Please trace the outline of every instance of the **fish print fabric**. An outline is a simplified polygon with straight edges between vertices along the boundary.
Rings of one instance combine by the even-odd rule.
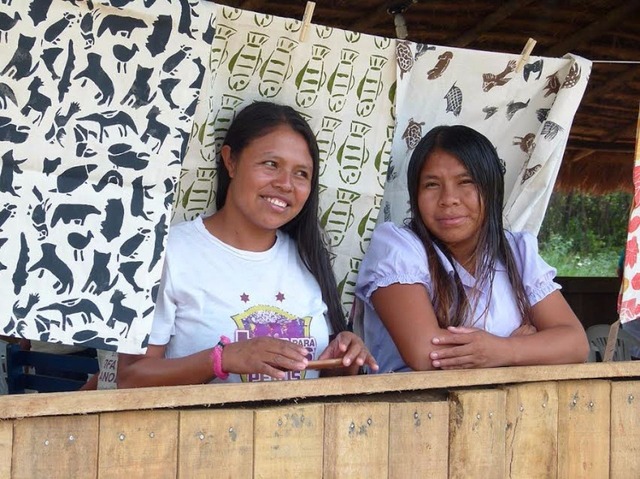
[[[204,117],[196,115],[197,135],[182,166],[180,184],[173,221],[183,221],[203,212],[214,212],[216,160],[228,127],[236,112],[255,100],[265,100],[290,105],[306,119],[317,137],[320,151],[320,218],[335,258],[333,265],[345,308],[350,308],[358,268],[377,218],[382,199],[393,131],[393,85],[395,81],[395,46],[392,40],[327,27],[312,25],[304,42],[299,41],[301,22],[227,7],[219,7],[215,36],[212,48],[208,92],[203,95]]]
[[[16,20],[15,26],[2,33],[0,54],[0,282],[3,291],[0,303],[0,334],[135,353],[146,347],[156,290],[162,269],[165,238],[170,220],[174,189],[191,130],[209,51],[205,36],[212,35],[216,6],[198,2],[158,0],[154,2],[135,0],[70,2],[45,0],[3,2],[3,13]]]
[[[420,137],[434,125],[463,123],[482,131],[494,142],[506,168],[506,216],[511,229],[537,232],[557,173],[571,123],[589,76],[590,62],[579,58],[532,58],[519,73],[514,70],[519,56],[457,49],[400,41],[311,24],[304,41],[300,39],[301,22],[222,6],[202,0],[112,0],[73,2],[58,0],[3,1],[4,30],[0,31],[0,222],[0,334],[135,353],[146,349],[169,225],[214,212],[218,154],[229,125],[238,110],[257,99],[287,104],[299,111],[317,135],[321,159],[320,219],[335,257],[334,269],[346,311],[352,306],[356,274],[377,220],[403,221],[407,214],[405,166]]]

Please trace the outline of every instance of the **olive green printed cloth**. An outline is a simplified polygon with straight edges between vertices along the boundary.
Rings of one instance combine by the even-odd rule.
[[[174,222],[184,221],[202,212],[208,213],[214,211],[216,179],[216,158],[228,127],[236,111],[255,100],[267,100],[292,106],[307,120],[317,137],[321,155],[320,182],[321,186],[320,217],[335,256],[334,269],[340,287],[345,308],[350,307],[358,268],[377,218],[382,199],[394,127],[393,97],[395,77],[395,45],[393,40],[320,26],[312,25],[304,41],[300,41],[301,22],[220,6],[209,66],[209,83],[203,86],[203,116],[196,115],[197,135],[192,141],[182,168],[173,217]]]

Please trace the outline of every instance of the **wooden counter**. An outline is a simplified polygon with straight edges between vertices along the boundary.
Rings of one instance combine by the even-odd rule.
[[[439,371],[311,380],[292,382],[212,385],[24,395],[0,396],[0,477],[105,478],[285,477],[436,478],[574,477],[621,478],[633,477],[640,469],[640,361],[573,365],[501,368],[483,370]]]

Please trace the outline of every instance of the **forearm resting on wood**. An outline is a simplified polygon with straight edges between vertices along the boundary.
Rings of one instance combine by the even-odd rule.
[[[182,385],[207,383],[214,377],[211,364],[209,349],[182,358],[168,359],[161,357],[145,355],[139,356],[119,354],[117,381],[118,388]]]

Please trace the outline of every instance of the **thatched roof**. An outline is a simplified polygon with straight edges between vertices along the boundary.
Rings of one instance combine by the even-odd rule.
[[[392,12],[402,12],[408,31],[407,40],[418,42],[519,54],[530,37],[538,41],[532,54],[558,57],[570,52],[594,61],[590,82],[574,122],[558,183],[564,189],[577,188],[597,192],[631,188],[631,172],[634,156],[635,136],[640,100],[640,0],[464,0],[317,0],[312,23],[388,37],[397,37]],[[220,0],[219,3],[254,11],[292,18],[302,19],[306,2],[299,0]]]

